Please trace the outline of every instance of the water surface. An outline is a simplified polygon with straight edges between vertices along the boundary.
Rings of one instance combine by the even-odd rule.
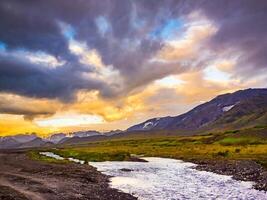
[[[92,165],[105,174],[113,176],[110,183],[111,187],[133,195],[137,197],[141,200],[165,200],[188,199],[196,200],[199,199],[220,199],[253,200],[257,199],[262,200],[267,200],[267,193],[265,192],[256,190],[252,188],[253,184],[252,182],[246,182],[233,180],[230,176],[220,175],[211,172],[199,171],[193,168],[196,165],[194,164],[172,159],[160,158],[144,158],[150,162],[145,163],[141,162],[90,162],[90,165]],[[122,169],[128,169],[126,170],[120,170]]]

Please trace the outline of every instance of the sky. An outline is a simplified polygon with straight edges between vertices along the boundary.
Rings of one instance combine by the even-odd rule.
[[[261,0],[134,0],[12,0],[0,0],[0,136],[34,132],[40,135],[48,135],[53,133],[86,130],[94,130],[105,131],[119,129],[125,130],[130,126],[150,118],[165,116],[174,116],[185,112],[200,104],[221,94],[247,88],[267,87],[267,0]]]

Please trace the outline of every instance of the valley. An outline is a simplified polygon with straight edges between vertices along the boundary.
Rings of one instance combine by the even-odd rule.
[[[227,184],[238,184],[234,187],[240,187],[244,192],[244,199],[249,197],[245,195],[262,195],[262,199],[265,195],[263,191],[267,191],[267,127],[262,126],[246,129],[212,133],[194,136],[160,136],[152,137],[148,135],[141,135],[110,140],[94,141],[73,145],[59,145],[51,147],[47,147],[31,149],[11,150],[2,150],[0,156],[1,161],[0,186],[1,190],[0,195],[0,199],[11,199],[20,200],[33,199],[33,200],[46,199],[135,199],[135,197],[130,195],[136,190],[135,176],[140,178],[141,171],[145,166],[149,167],[144,171],[151,170],[155,167],[165,171],[167,177],[173,177],[175,182],[174,175],[170,175],[175,171],[166,172],[176,167],[180,170],[192,173],[192,181],[196,178],[194,182],[195,186],[191,186],[191,191],[201,189],[203,195],[211,195],[200,185],[196,181],[201,181],[201,173],[197,175],[200,171],[208,171],[223,175],[232,176],[234,180],[243,181],[250,181],[254,183],[253,188],[263,192],[258,193],[250,188],[250,183],[246,186],[242,186],[243,183],[233,182],[228,178],[208,174],[211,186],[216,188],[216,184],[225,184],[226,189],[222,186],[220,190],[222,197],[224,194],[224,189],[229,191]],[[124,177],[130,176],[128,181],[120,183],[116,186],[116,177],[110,179],[110,175],[115,176],[121,169]],[[164,158],[169,158],[181,160],[191,163],[189,168],[179,168],[179,164],[174,164],[175,160],[172,161]],[[51,152],[64,158],[72,158],[70,159],[56,159],[39,154],[43,152]],[[158,175],[152,175],[153,180],[151,183],[154,191],[160,190],[161,187],[153,177]],[[153,158],[160,157],[165,161],[155,163],[151,159],[146,165],[147,157]],[[158,193],[149,192],[144,194],[140,188],[136,191],[138,195],[155,195]],[[113,167],[112,160],[118,162],[118,169],[113,172]],[[177,198],[181,195],[186,194],[180,186]],[[239,194],[231,190],[229,194],[233,196]],[[103,165],[109,171],[105,172],[101,167]],[[119,189],[130,194],[126,194],[118,191],[115,188]],[[169,178],[163,188],[167,186],[167,182],[173,180]],[[185,178],[190,175],[178,175]],[[103,161],[109,161],[106,166]],[[171,195],[171,191],[164,195]],[[133,170],[131,166],[137,166]],[[145,177],[150,178],[149,173]],[[101,174],[97,169],[103,171]]]
[[[246,180],[258,182],[255,187],[262,190],[267,190],[267,127],[257,127],[248,129],[228,131],[188,137],[176,136],[177,137],[169,136],[170,137],[163,136],[153,137],[141,135],[129,138],[84,143],[79,145],[73,145],[59,146],[55,149],[42,149],[42,151],[50,151],[63,157],[70,157],[89,162],[94,161],[98,162],[105,161],[131,161],[136,155],[148,157],[153,157],[174,158],[199,164],[199,169],[209,171],[213,171],[220,174],[225,174],[234,176],[237,180]],[[33,158],[40,160],[48,158],[38,155],[38,151],[31,151]]]
[[[31,199],[35,200],[52,199],[135,199],[136,195],[129,192],[136,189],[124,190],[124,184],[112,188],[113,171],[102,171],[100,167],[108,161],[110,170],[118,163],[123,167],[114,169],[116,173],[121,170],[127,177],[131,175],[139,177],[139,168],[136,172],[126,166],[135,165],[141,167],[149,166],[148,171],[152,168],[160,168],[171,177],[174,171],[161,165],[161,162],[153,164],[153,159],[163,159],[162,163],[175,162],[182,162],[191,163],[193,168],[185,169],[193,173],[193,177],[181,176],[191,180],[192,184],[206,178],[198,179],[198,174],[210,172],[231,177],[228,181],[235,181],[229,185],[241,183],[240,188],[244,184],[252,184],[245,190],[244,199],[262,192],[263,196],[267,195],[267,126],[265,121],[267,112],[266,89],[246,90],[220,96],[185,113],[176,117],[156,118],[131,127],[124,131],[117,130],[105,133],[90,130],[66,134],[62,133],[56,133],[47,138],[42,138],[34,134],[9,136],[0,138],[0,169],[0,186],[1,190],[0,199]],[[213,174],[210,180],[214,180],[214,188],[217,183],[225,186],[224,179],[214,179]],[[190,189],[205,190],[199,183]],[[205,192],[204,196],[214,195]],[[159,191],[165,187],[157,186]],[[174,121],[179,127],[174,128]],[[161,176],[157,173],[152,176]],[[225,195],[222,189],[221,196]]]

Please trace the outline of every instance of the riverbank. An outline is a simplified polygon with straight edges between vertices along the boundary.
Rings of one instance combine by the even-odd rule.
[[[196,169],[198,170],[214,172],[215,173],[225,175],[229,175],[233,177],[233,179],[243,181],[251,181],[255,182],[254,187],[254,189],[267,191],[267,170],[259,164],[254,161],[248,160],[195,160],[189,160],[197,165]]]
[[[104,175],[91,166],[71,163],[44,162],[30,159],[26,153],[22,152],[12,152],[8,153],[0,153],[0,199],[17,200],[66,200],[70,199],[81,200],[113,200],[134,200],[135,198],[129,194],[123,193],[109,187],[109,176]]]

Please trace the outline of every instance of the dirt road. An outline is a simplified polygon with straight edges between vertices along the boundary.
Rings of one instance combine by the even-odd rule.
[[[114,189],[108,188],[108,177],[102,174],[92,167],[88,165],[82,165],[73,163],[67,164],[54,164],[31,160],[24,152],[10,152],[0,153],[0,200],[77,200],[130,200],[137,199],[128,194],[122,193]]]

